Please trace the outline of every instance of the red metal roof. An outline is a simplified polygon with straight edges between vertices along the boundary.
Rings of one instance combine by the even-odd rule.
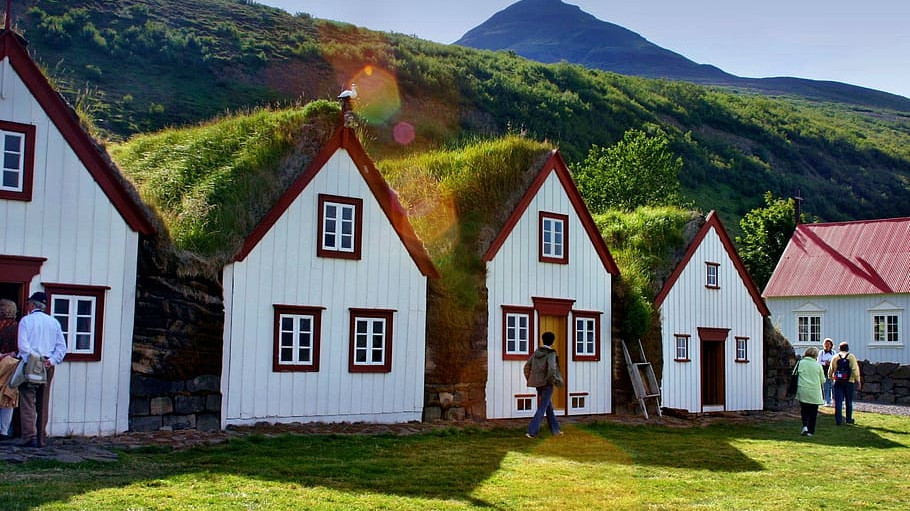
[[[763,293],[764,297],[793,296],[817,296],[910,293],[910,217],[864,221],[798,225],[785,250]]]

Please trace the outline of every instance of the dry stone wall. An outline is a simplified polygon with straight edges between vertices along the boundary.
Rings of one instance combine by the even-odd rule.
[[[189,272],[190,262],[180,260],[176,254],[152,240],[142,240],[139,256],[139,271],[131,376],[130,431],[146,431],[186,429],[220,430],[221,393],[220,388],[224,315],[221,283],[202,272]]]

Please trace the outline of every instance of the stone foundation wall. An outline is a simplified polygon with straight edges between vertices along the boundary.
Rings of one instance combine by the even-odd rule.
[[[219,429],[221,405],[220,382],[222,355],[224,314],[221,282],[202,271],[192,272],[193,261],[180,260],[178,255],[151,238],[140,243],[136,310],[131,371],[130,429],[134,431],[152,431],[160,429]]]
[[[485,395],[485,384],[473,383],[465,384],[425,384],[425,394],[423,422],[443,421],[482,420],[486,418]]]
[[[874,364],[867,361],[860,361],[860,368],[862,379],[862,389],[855,394],[855,399],[885,404],[910,405],[910,365],[901,365],[894,363],[878,363]]]
[[[203,431],[215,431],[220,429],[221,396],[220,389],[220,377],[216,375],[206,375],[187,380],[168,381],[146,376],[133,375],[131,386],[130,417],[130,430],[142,432],[170,430],[197,429]]]
[[[765,318],[764,325],[764,353],[765,357],[764,398],[764,410],[779,411],[791,409],[796,403],[794,398],[788,397],[786,393],[790,378],[791,372],[797,360],[794,348],[789,342],[773,325],[769,318]]]

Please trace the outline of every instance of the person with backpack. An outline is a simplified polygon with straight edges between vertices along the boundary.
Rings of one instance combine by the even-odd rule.
[[[543,345],[537,348],[524,365],[523,370],[528,386],[537,388],[537,409],[530,423],[526,434],[527,438],[535,438],[539,431],[544,415],[546,415],[549,428],[553,436],[561,436],[562,434],[552,403],[552,398],[554,391],[554,387],[562,387],[564,383],[559,367],[558,357],[556,351],[552,346],[555,340],[555,334],[551,332],[545,332],[541,337]]]
[[[856,424],[853,415],[853,404],[854,390],[861,390],[861,378],[859,366],[855,356],[849,352],[849,346],[847,342],[840,342],[839,347],[839,352],[831,361],[828,375],[834,382],[835,421],[838,426],[842,425],[844,421],[848,424]],[[842,403],[846,413],[842,416]]]
[[[796,398],[800,405],[802,424],[801,435],[806,436],[811,436],[815,434],[818,409],[819,405],[823,403],[822,388],[826,377],[822,368],[817,361],[819,350],[814,347],[810,347],[804,352],[804,357],[799,360],[794,370],[798,375],[798,384],[796,394]]]

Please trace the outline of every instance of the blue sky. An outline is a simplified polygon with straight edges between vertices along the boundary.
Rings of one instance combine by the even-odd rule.
[[[910,0],[563,0],[605,21],[617,24],[638,33],[650,41],[700,63],[711,64],[736,75],[750,77],[787,76],[845,82],[910,97]],[[376,30],[399,32],[442,43],[450,43],[517,0],[256,0],[262,4],[279,7],[291,13],[306,12],[316,17],[346,22]]]

